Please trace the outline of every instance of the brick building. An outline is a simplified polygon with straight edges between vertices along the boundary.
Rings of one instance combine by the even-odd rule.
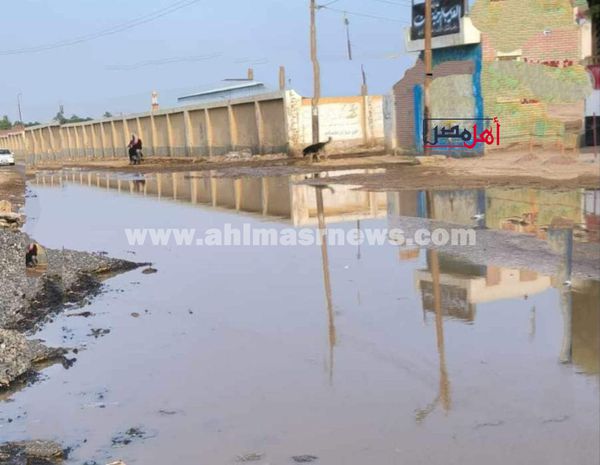
[[[431,88],[431,113],[433,118],[471,118],[498,117],[501,123],[502,144],[488,148],[505,148],[522,144],[545,144],[580,145],[583,139],[586,104],[592,90],[590,71],[586,67],[586,62],[592,54],[592,27],[586,2],[579,0],[476,0],[470,12],[465,10],[466,5],[458,0],[440,2],[445,7],[461,8],[460,27],[434,37],[432,42],[433,52],[434,78]],[[396,117],[396,143],[402,150],[422,151],[422,88],[424,80],[424,65],[422,60],[423,40],[414,40],[409,27],[406,33],[406,49],[420,53],[416,63],[393,88]],[[477,144],[476,152],[482,153],[484,144]]]

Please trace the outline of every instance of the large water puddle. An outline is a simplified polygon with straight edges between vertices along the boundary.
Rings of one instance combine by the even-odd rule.
[[[475,257],[385,243],[381,245],[216,247],[129,245],[125,228],[193,228],[200,232],[225,225],[285,229],[317,226],[321,211],[328,228],[386,228],[410,218],[426,218],[433,207],[439,221],[474,226],[497,234],[501,243],[506,232],[542,243],[549,242],[553,225],[569,226],[577,244],[593,247],[598,240],[599,192],[490,189],[483,191],[369,193],[344,186],[318,190],[300,183],[303,177],[226,179],[199,173],[136,175],[72,172],[42,174],[30,183],[26,230],[47,247],[102,251],[116,257],[153,262],[159,273],[146,275],[137,270],[108,280],[106,292],[84,309],[94,313],[91,318],[59,316],[36,335],[51,345],[79,347],[78,361],[68,370],[56,365],[45,370],[42,381],[13,395],[10,402],[0,402],[0,436],[4,441],[31,438],[55,439],[74,447],[71,462],[124,460],[128,464],[232,464],[241,457],[263,464],[294,464],[292,456],[318,456],[314,463],[338,465],[444,463],[479,464],[532,463],[593,465],[600,460],[599,442],[600,282],[572,274],[569,256],[550,274],[532,258],[527,266],[511,266],[501,250]],[[112,439],[135,426],[143,435],[126,445]]]

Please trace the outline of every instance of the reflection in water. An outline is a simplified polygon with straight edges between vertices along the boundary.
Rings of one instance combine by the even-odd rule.
[[[325,218],[323,196],[324,187],[315,188],[318,217],[318,222],[321,244],[322,263],[324,286],[327,306],[328,326],[329,348],[329,382],[333,383],[334,363],[334,350],[336,343],[336,337],[335,318],[333,306],[328,251],[326,222]]]
[[[598,373],[598,347],[594,346],[600,337],[598,325],[580,323],[598,318],[599,309],[594,304],[598,289],[597,283],[574,281],[571,277],[573,242],[600,241],[600,191],[580,189],[565,191],[501,188],[446,191],[404,191],[388,193],[375,193],[356,190],[356,186],[336,185],[334,190],[330,188],[320,189],[297,183],[306,179],[301,175],[295,176],[231,179],[215,177],[213,172],[189,172],[130,175],[76,171],[37,173],[35,185],[58,186],[66,182],[206,206],[284,221],[288,220],[296,226],[319,225],[323,235],[327,224],[354,221],[357,229],[362,229],[364,220],[387,217],[391,220],[403,217],[429,218],[447,222],[529,234],[545,240],[564,258],[559,271],[553,278],[531,270],[500,267],[490,263],[481,266],[443,252],[427,253],[426,268],[414,271],[415,282],[420,292],[424,322],[428,313],[435,316],[438,343],[443,347],[443,330],[439,315],[472,324],[476,321],[477,305],[502,299],[527,298],[555,287],[559,292],[564,324],[563,343],[559,359],[566,363],[572,361],[589,373]],[[336,339],[327,246],[325,240],[322,249],[323,276],[327,302],[331,366],[333,374],[333,355]],[[400,261],[418,260],[419,248],[398,247]],[[529,336],[532,341],[536,333],[536,308],[531,307]],[[363,250],[357,245],[356,258],[362,260]],[[448,376],[444,369],[440,369],[442,379]],[[357,289],[357,303],[362,301]]]
[[[450,384],[446,364],[444,335],[441,291],[440,276],[440,269],[438,251],[430,249],[428,253],[431,265],[432,273],[433,295],[435,315],[436,334],[440,376],[439,377],[439,396],[441,400],[442,407],[446,413],[450,410],[451,401],[450,400]],[[428,214],[429,218],[435,218],[435,207],[433,200],[432,193],[428,190],[427,195]]]
[[[559,290],[561,311],[563,318],[563,338],[561,347],[560,360],[563,364],[572,362],[572,316],[573,312],[572,299],[572,266],[573,244],[573,230],[569,228],[548,229],[548,239],[551,246],[562,258],[556,278],[557,281],[556,285]]]
[[[116,173],[89,172],[65,170],[58,172],[36,173],[36,185],[53,186],[68,182],[173,200],[235,210],[241,212],[289,220],[296,226],[317,224],[316,191],[299,183],[305,180],[304,175],[237,179],[216,177],[214,171],[141,174],[133,176]],[[547,239],[548,229],[559,224],[573,228],[574,241],[600,242],[600,190],[577,189],[562,191],[525,188],[489,188],[480,189],[431,192],[431,201],[436,213],[432,219],[458,224],[524,233]],[[389,216],[428,217],[426,193],[422,191],[405,191],[389,193],[376,193],[357,190],[356,186],[336,185],[336,191],[324,193],[324,211],[329,223],[385,217],[386,207]],[[343,175],[354,171],[336,171],[335,175]],[[331,173],[322,173],[321,177],[328,177]]]
[[[490,229],[512,231],[532,235],[542,239],[547,239],[547,230],[558,222],[564,226],[568,225],[574,229],[574,240],[582,242],[600,242],[600,190],[577,189],[566,191],[547,190],[526,188],[489,188],[468,190],[440,191],[432,192],[432,201],[436,212],[433,219],[446,222]],[[390,216],[426,217],[427,202],[423,191],[404,191],[388,194],[388,211]]]
[[[270,463],[286,463],[292,453],[312,453],[324,463],[397,463],[400,449],[405,463],[479,463],[484,452],[491,465],[516,461],[554,465],[598,462],[594,439],[598,426],[599,283],[570,276],[568,235],[558,249],[566,261],[558,274],[506,266],[491,253],[451,255],[452,248],[429,252],[387,244],[380,247],[332,247],[324,239],[320,248],[135,248],[136,258],[155,262],[161,273],[136,278],[122,274],[108,285],[126,292],[103,294],[92,303],[93,321],[59,316],[35,337],[61,343],[65,327],[75,335],[70,344],[88,347],[75,370],[50,372],[48,379],[3,406],[3,415],[17,420],[2,428],[3,438],[50,437],[54,434],[47,398],[70,421],[65,424],[65,441],[74,444],[84,435],[89,440],[74,452],[78,464],[89,458],[107,464],[117,457],[91,456],[108,444],[109,453],[124,453],[126,463],[233,463],[237,454],[264,450]],[[225,223],[259,225],[267,218],[278,231],[289,224],[318,224],[322,238],[333,236],[333,221],[340,229],[386,227],[385,220],[375,220],[387,206],[390,216],[444,217],[448,222],[468,221],[479,212],[490,229],[505,202],[482,191],[371,194],[335,186],[335,191],[295,185],[293,178],[214,179],[191,173],[128,176],[68,172],[95,188],[36,189],[28,205],[38,202],[45,212],[36,223],[36,238],[49,245],[107,251],[110,255],[129,257],[122,229],[160,217],[201,230]],[[550,240],[560,224],[575,231],[576,213],[569,222],[553,219],[570,215],[560,204],[553,208],[537,192],[518,201],[515,216],[553,226],[545,231]],[[141,446],[112,451],[109,438],[129,424],[139,424],[159,433]],[[112,329],[103,341],[89,341],[89,324]],[[98,387],[106,388],[107,408],[93,408]],[[515,236],[503,232],[494,235],[510,244]],[[336,306],[344,309],[343,320],[334,313],[333,288]],[[427,224],[427,220],[405,218],[405,224]],[[168,418],[156,414],[162,410],[182,413]],[[149,309],[134,320],[129,315],[132,310]],[[566,353],[573,365],[556,363]],[[324,358],[325,371],[313,361]],[[529,445],[544,442],[543,451]],[[162,203],[142,196],[160,196]],[[30,418],[17,419],[26,410]]]
[[[283,221],[288,220],[295,226],[309,226],[317,224],[316,191],[308,185],[298,184],[306,179],[304,175],[237,179],[218,177],[212,172],[188,172],[141,174],[132,176],[115,173],[72,171],[63,171],[48,173],[37,173],[34,184],[45,186],[59,186],[65,183],[75,183],[92,187],[111,189],[123,193],[138,194],[163,200],[171,200],[222,209]],[[356,186],[336,186],[335,192],[330,187],[324,193],[324,211],[329,223],[386,217],[386,193],[373,193],[356,190]]]
[[[428,261],[430,263],[432,280],[433,307],[435,312],[435,318],[436,336],[439,365],[439,392],[437,398],[424,409],[417,410],[416,417],[417,422],[423,421],[434,408],[439,400],[446,415],[450,411],[451,405],[450,383],[446,364],[444,332],[444,322],[443,317],[439,259],[437,251],[431,249],[427,251]],[[432,200],[432,196],[431,192],[427,192],[427,213],[430,218],[434,217],[435,206]]]
[[[533,306],[530,311],[530,317],[529,338],[531,342],[535,339],[536,329],[536,308],[537,307]]]
[[[573,283],[572,297],[572,307],[574,310],[572,314],[571,327],[572,332],[571,345],[572,361],[586,373],[596,375],[600,374],[600,282],[596,281],[580,281],[578,280]]]

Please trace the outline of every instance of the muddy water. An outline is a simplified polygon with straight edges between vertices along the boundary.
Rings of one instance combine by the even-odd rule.
[[[295,178],[213,179],[193,173],[139,177],[71,172],[40,177],[31,184],[27,230],[48,247],[103,251],[113,256],[153,262],[159,272],[146,275],[137,270],[108,280],[107,291],[84,309],[95,314],[88,318],[60,316],[36,335],[50,344],[81,348],[77,361],[69,371],[58,365],[45,370],[43,380],[0,403],[0,439],[5,440],[32,438],[56,439],[74,447],[71,462],[124,460],[127,464],[232,464],[243,454],[263,454],[256,464],[293,464],[292,456],[313,455],[323,464],[397,464],[401,463],[496,464],[597,464],[600,459],[599,442],[600,285],[594,280],[573,279],[573,288],[565,292],[562,276],[545,275],[530,269],[507,268],[495,263],[475,264],[452,255],[393,245],[328,247],[326,263],[321,247],[166,247],[128,245],[124,228],[194,228],[199,231],[223,225],[284,228],[317,225],[316,192]],[[576,240],[593,243],[598,212],[594,192],[528,192],[440,193],[434,199],[438,214],[463,225],[484,208],[486,226],[544,238],[545,226],[557,218],[576,226]],[[372,194],[334,185],[335,192],[323,191],[325,216],[329,227],[386,227],[402,216],[423,216],[423,193]],[[127,445],[113,444],[111,439],[132,427],[140,427],[144,434]],[[90,336],[95,329],[110,329],[101,337]]]

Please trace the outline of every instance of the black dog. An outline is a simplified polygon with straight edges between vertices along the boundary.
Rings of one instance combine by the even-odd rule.
[[[311,145],[307,147],[303,150],[303,156],[305,157],[310,156],[311,163],[316,156],[317,161],[320,161],[320,153],[325,147],[328,144],[333,140],[330,136],[326,142],[322,142]]]

